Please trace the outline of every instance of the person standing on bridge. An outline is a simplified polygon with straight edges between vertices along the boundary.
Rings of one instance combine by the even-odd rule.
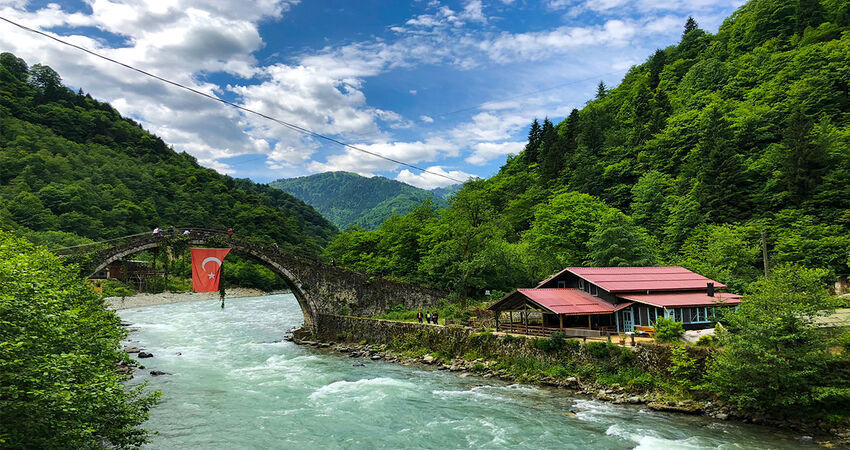
[[[438,312],[436,311],[434,311],[431,316],[434,324],[438,324]]]
[[[431,321],[431,317],[430,313],[427,313],[426,311],[425,316],[426,323],[430,323]]]
[[[191,230],[189,229],[185,229],[187,230],[184,230],[182,234],[185,236],[187,236],[191,234]]]
[[[278,244],[276,241],[273,245],[273,250],[274,254],[278,254],[280,253],[280,249]]]
[[[418,323],[421,324],[423,323],[423,314],[421,310],[417,313],[417,315]]]
[[[155,227],[152,233],[155,236],[160,236],[162,232],[162,230],[159,226]]]
[[[229,237],[231,240],[234,233],[234,230],[231,228],[230,227],[227,231]]]
[[[169,237],[173,237],[175,231],[173,226],[169,226],[168,230],[167,231]]]

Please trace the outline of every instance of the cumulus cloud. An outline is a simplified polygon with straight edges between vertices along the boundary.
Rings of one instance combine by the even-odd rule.
[[[510,154],[518,154],[524,147],[526,143],[522,141],[504,142],[499,143],[493,142],[484,142],[473,145],[474,151],[464,160],[469,163],[476,165],[483,165],[497,158]]]
[[[433,123],[434,121],[435,120],[431,117],[427,115],[423,115],[419,117],[421,121],[427,123]]]
[[[396,178],[396,180],[424,189],[432,189],[449,186],[459,182],[455,180],[465,181],[472,178],[477,178],[473,175],[459,170],[446,170],[440,166],[431,166],[426,169],[431,173],[422,172],[415,173],[407,169],[400,171]]]
[[[424,162],[434,161],[439,157],[456,155],[460,147],[456,143],[440,138],[435,138],[422,141],[405,142],[397,141],[355,145],[358,148],[390,158],[413,164]],[[354,172],[366,176],[372,176],[377,172],[394,170],[400,167],[396,163],[370,155],[347,147],[344,152],[327,157],[325,162],[313,161],[308,168],[313,172],[336,171],[340,170]]]

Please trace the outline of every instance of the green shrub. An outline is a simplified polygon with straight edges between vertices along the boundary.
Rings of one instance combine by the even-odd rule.
[[[715,345],[716,341],[715,337],[712,335],[703,335],[697,340],[696,345],[710,347]]]
[[[655,325],[655,339],[659,342],[675,342],[679,340],[684,331],[682,323],[678,322],[671,318],[657,317]]]
[[[605,359],[609,358],[613,354],[619,354],[620,350],[618,346],[604,342],[591,342],[584,345],[585,351],[589,354],[595,358],[600,359]]]
[[[104,280],[101,284],[102,288],[102,292],[105,297],[128,297],[135,294],[135,290],[128,285],[118,280]]]
[[[671,363],[668,371],[671,376],[671,380],[683,390],[688,391],[693,390],[698,381],[699,375],[697,363],[689,354],[687,350],[684,346],[674,346],[671,350],[670,361]]]

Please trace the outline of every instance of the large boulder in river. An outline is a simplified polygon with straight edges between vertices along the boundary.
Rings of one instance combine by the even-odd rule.
[[[150,358],[154,356],[152,353],[144,352],[139,352],[138,355],[139,358]]]

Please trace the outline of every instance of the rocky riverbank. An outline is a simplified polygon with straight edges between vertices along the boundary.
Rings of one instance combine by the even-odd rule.
[[[826,422],[813,423],[791,419],[777,419],[759,414],[750,414],[722,404],[692,400],[670,400],[663,394],[652,392],[635,392],[617,385],[605,386],[575,377],[541,377],[531,381],[522,379],[500,367],[498,361],[481,358],[470,360],[458,358],[444,359],[429,354],[413,357],[389,350],[386,345],[322,342],[301,337],[298,329],[284,338],[298,345],[311,346],[325,351],[346,354],[349,358],[394,363],[409,366],[420,366],[457,373],[461,377],[477,376],[486,379],[497,379],[510,382],[522,382],[563,389],[575,395],[592,398],[617,404],[645,405],[649,409],[660,411],[699,415],[705,415],[717,420],[730,420],[763,425],[794,431],[800,434],[800,444],[816,444],[827,447],[850,447],[850,430],[838,429]]]
[[[106,299],[109,309],[117,310],[124,309],[146,307],[174,303],[194,301],[213,300],[219,301],[220,297],[218,292],[212,292],[200,293],[190,292],[180,293],[164,292],[159,294],[141,293],[128,297],[107,297]],[[226,299],[245,297],[253,297],[266,295],[268,294],[258,289],[234,287],[226,290]]]

